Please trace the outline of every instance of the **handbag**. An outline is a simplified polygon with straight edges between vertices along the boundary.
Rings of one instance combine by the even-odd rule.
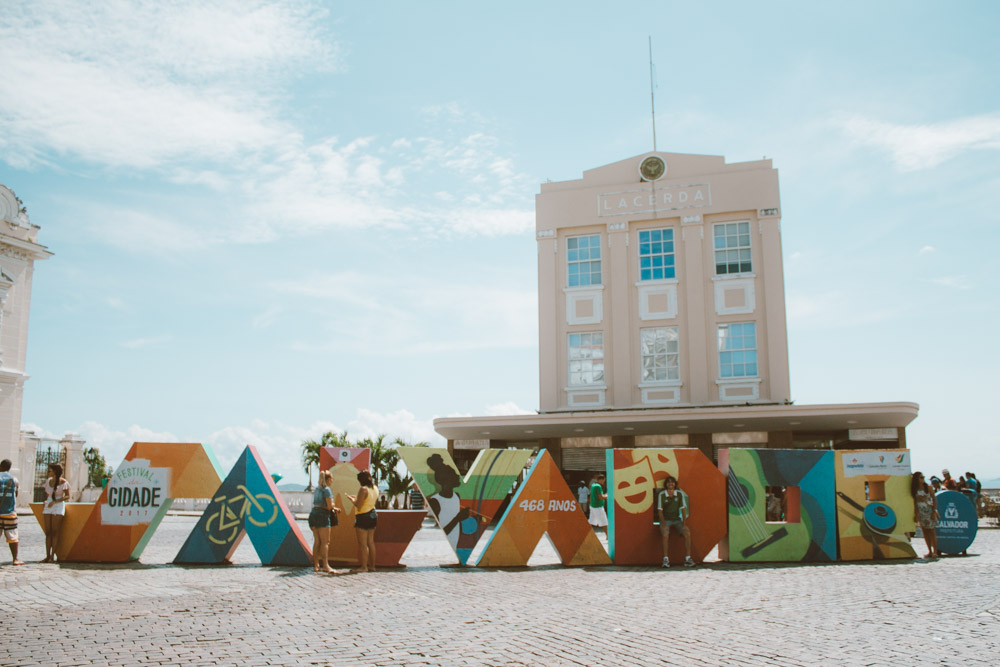
[[[330,523],[331,527],[335,527],[339,525],[339,521],[336,509],[329,509],[330,519]]]

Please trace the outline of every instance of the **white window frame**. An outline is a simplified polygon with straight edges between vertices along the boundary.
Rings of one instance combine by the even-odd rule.
[[[605,386],[604,346],[604,333],[600,331],[592,331],[588,332],[572,332],[567,335],[567,386],[573,388],[601,388]],[[599,350],[599,356],[584,357],[582,354],[574,359],[574,350]],[[581,336],[581,345],[575,348],[572,343],[574,336]],[[596,360],[599,360],[600,370],[594,369]],[[590,380],[581,381],[587,373]],[[588,343],[583,345],[583,337],[587,337]],[[590,361],[590,369],[585,368]],[[595,336],[600,341],[595,342]],[[573,382],[576,374],[577,381]]]
[[[646,283],[658,281],[676,280],[677,272],[677,268],[676,243],[674,229],[671,227],[656,227],[652,228],[642,229],[637,230],[636,238],[638,279],[640,283]],[[654,254],[643,255],[642,250],[643,243],[641,239],[643,233],[657,232],[656,231],[662,232],[670,236],[669,242],[673,249],[669,252],[662,252]],[[673,275],[657,278],[651,277],[647,278],[643,278],[643,270],[642,261],[644,257],[663,257],[664,259],[668,256],[673,259],[673,263],[669,268]],[[664,264],[662,268],[665,273],[668,267]],[[656,269],[652,266],[648,268],[651,272]],[[660,243],[666,243],[669,241],[661,240]]]
[[[752,274],[753,270],[752,243],[751,223],[747,220],[740,220],[714,223],[712,234],[712,244],[713,276],[743,276]],[[741,229],[736,232],[737,246],[727,246],[721,249],[716,247],[717,230],[731,225],[746,225],[747,231],[747,241],[746,245],[739,243],[739,238],[743,235]],[[721,273],[719,271],[718,252],[735,252],[739,253],[745,250],[749,256],[749,266],[744,271],[741,266],[743,262],[738,257],[737,264],[740,270],[732,272],[728,271],[729,260],[725,262],[727,270]],[[729,238],[728,230],[724,237]]]
[[[566,260],[565,264],[566,268],[566,278],[565,283],[568,288],[588,288],[603,285],[603,241],[600,233],[596,234],[586,234],[566,237]],[[570,260],[570,249],[569,245],[571,240],[585,238],[590,239],[595,237],[598,239],[597,248],[598,256],[596,260],[589,257],[585,260]],[[572,285],[570,275],[570,266],[585,263],[589,264],[595,261],[599,264],[598,282],[589,282],[585,284]],[[592,277],[592,272],[588,272],[587,275]]]
[[[744,322],[718,323],[717,328],[718,370],[719,378],[725,381],[741,381],[748,378],[758,378],[760,370],[758,351],[759,347],[757,328],[755,320]],[[750,347],[723,349],[723,328],[728,329],[734,325],[744,326],[753,325],[754,346]],[[723,359],[723,354],[730,353],[734,354],[752,352],[755,370],[754,374],[732,375],[724,375],[723,370],[724,366]],[[738,362],[729,362],[731,367],[734,363],[747,364],[747,360]],[[745,333],[740,335],[745,338]]]
[[[665,386],[680,384],[680,366],[679,327],[653,327],[640,329],[639,354],[640,369],[639,367],[640,387]],[[663,332],[667,349],[661,354],[654,351],[647,354],[645,340],[646,334],[656,336],[659,332]],[[664,379],[646,379],[647,359],[652,361],[654,374],[657,369],[656,361],[659,356],[663,356],[663,365],[660,367],[666,370]],[[668,363],[671,356],[675,357],[675,362],[673,366]],[[673,342],[673,351],[669,350]]]

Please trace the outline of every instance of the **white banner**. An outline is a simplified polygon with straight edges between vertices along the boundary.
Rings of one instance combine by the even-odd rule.
[[[905,450],[889,450],[885,451],[847,452],[842,454],[844,477],[853,477],[861,475],[911,475],[909,452]]]
[[[101,506],[101,524],[120,525],[137,525],[150,523],[170,494],[170,468],[152,468],[148,459],[135,459],[123,463],[115,472],[113,478],[107,482],[106,500]]]

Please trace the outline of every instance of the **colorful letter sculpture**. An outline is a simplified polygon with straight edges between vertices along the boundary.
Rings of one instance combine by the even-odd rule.
[[[845,561],[917,557],[905,534],[915,532],[913,502],[910,492],[911,472],[909,451],[897,450],[835,451],[839,543],[841,560]]]
[[[333,476],[332,489],[336,505],[341,508],[338,526],[332,527],[329,551],[330,563],[352,566],[359,565],[356,533],[353,525],[354,505],[345,495],[356,495],[360,489],[357,472],[370,469],[371,450],[367,448],[353,448],[323,447],[320,451],[320,470],[330,470]],[[375,534],[377,567],[395,567],[400,565],[400,559],[414,536],[420,528],[426,512],[422,510],[379,510]]]
[[[400,447],[398,451],[422,493],[427,498],[429,508],[444,531],[461,564],[466,564],[475,546],[508,495],[531,455],[531,450],[481,450],[469,472],[463,481],[448,451],[442,448],[412,447]]]
[[[669,475],[678,480],[679,486],[690,498],[690,516],[686,522],[692,533],[692,557],[700,563],[725,535],[727,511],[725,499],[726,479],[713,463],[699,449],[607,449],[609,529],[610,555],[617,565],[659,565],[663,556],[655,505],[656,494],[663,488],[663,479]],[[675,532],[670,539],[671,562],[682,562],[685,555],[683,538]]]
[[[311,564],[311,552],[302,533],[253,446],[248,446],[213,496],[209,505],[173,561],[180,564],[198,564],[221,563],[229,561],[244,536],[248,535],[263,565],[307,566]]]
[[[728,507],[728,535],[719,544],[720,557],[731,562],[752,561],[781,561],[785,562],[806,561],[824,562],[836,560],[836,519],[833,451],[754,449],[730,449],[719,451],[719,468],[727,477]],[[784,522],[766,522],[766,486],[787,486],[787,508]]]
[[[208,449],[197,443],[134,443],[96,503],[69,504],[62,527],[57,555],[60,561],[83,562],[123,562],[137,560],[175,498],[204,497],[217,487],[220,479],[218,466]],[[30,505],[36,517],[42,523],[42,503]]]
[[[526,478],[517,491],[477,563],[481,567],[525,566],[542,536],[547,534],[565,566],[611,565],[612,561],[579,508],[574,493],[570,490],[550,454],[544,449],[539,452]]]

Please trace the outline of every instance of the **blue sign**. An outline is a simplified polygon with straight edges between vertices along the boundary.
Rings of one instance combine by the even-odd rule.
[[[958,554],[967,550],[974,540],[978,529],[978,518],[974,504],[965,494],[955,491],[943,491],[936,494],[937,509],[939,517],[936,530],[939,551],[948,554]]]

